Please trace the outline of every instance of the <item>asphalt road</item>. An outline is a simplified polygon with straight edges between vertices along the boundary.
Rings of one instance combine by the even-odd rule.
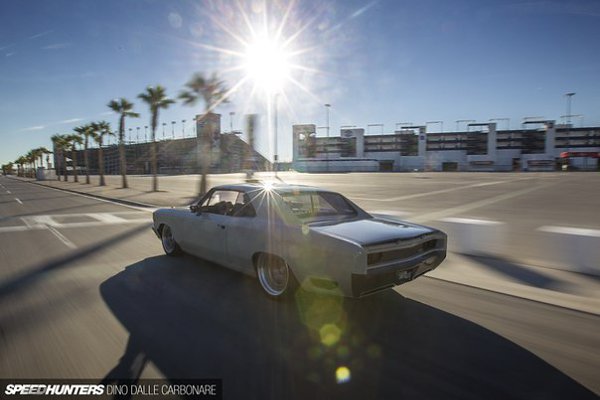
[[[189,256],[174,258],[164,256],[160,244],[150,229],[150,212],[100,201],[0,177],[0,378],[60,378],[71,377],[114,380],[120,378],[222,378],[225,398],[470,398],[575,399],[596,398],[600,392],[600,317],[427,278],[358,301],[319,296],[299,292],[294,302],[277,303],[263,297],[255,280]],[[346,383],[336,383],[336,370],[345,366],[351,375]]]

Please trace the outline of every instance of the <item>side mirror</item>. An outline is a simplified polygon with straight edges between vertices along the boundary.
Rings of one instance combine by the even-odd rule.
[[[189,206],[191,212],[193,213],[197,213],[199,210],[199,209],[198,205],[194,204],[193,204]]]

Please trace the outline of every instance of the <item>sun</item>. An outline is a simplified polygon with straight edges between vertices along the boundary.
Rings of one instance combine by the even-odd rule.
[[[264,91],[268,94],[278,93],[284,90],[284,86],[291,78],[292,65],[291,60],[292,54],[275,38],[267,34],[263,34],[256,37],[250,42],[245,45],[244,53],[242,64],[247,75],[254,84],[256,88]]]

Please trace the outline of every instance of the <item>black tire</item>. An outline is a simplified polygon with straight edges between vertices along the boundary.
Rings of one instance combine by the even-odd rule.
[[[260,253],[256,260],[256,271],[259,284],[262,290],[269,298],[276,299],[283,299],[293,296],[298,286],[297,281],[289,265],[282,259],[278,257],[264,253]]]
[[[163,225],[161,232],[161,241],[163,249],[168,256],[176,256],[181,254],[181,249],[174,239],[171,228],[167,225]]]

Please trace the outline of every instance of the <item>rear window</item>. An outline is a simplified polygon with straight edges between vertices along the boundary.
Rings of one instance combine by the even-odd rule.
[[[293,214],[303,220],[319,220],[331,218],[350,217],[356,216],[357,212],[353,206],[340,194],[327,192],[313,192],[304,191],[300,192],[279,193],[283,200]]]

